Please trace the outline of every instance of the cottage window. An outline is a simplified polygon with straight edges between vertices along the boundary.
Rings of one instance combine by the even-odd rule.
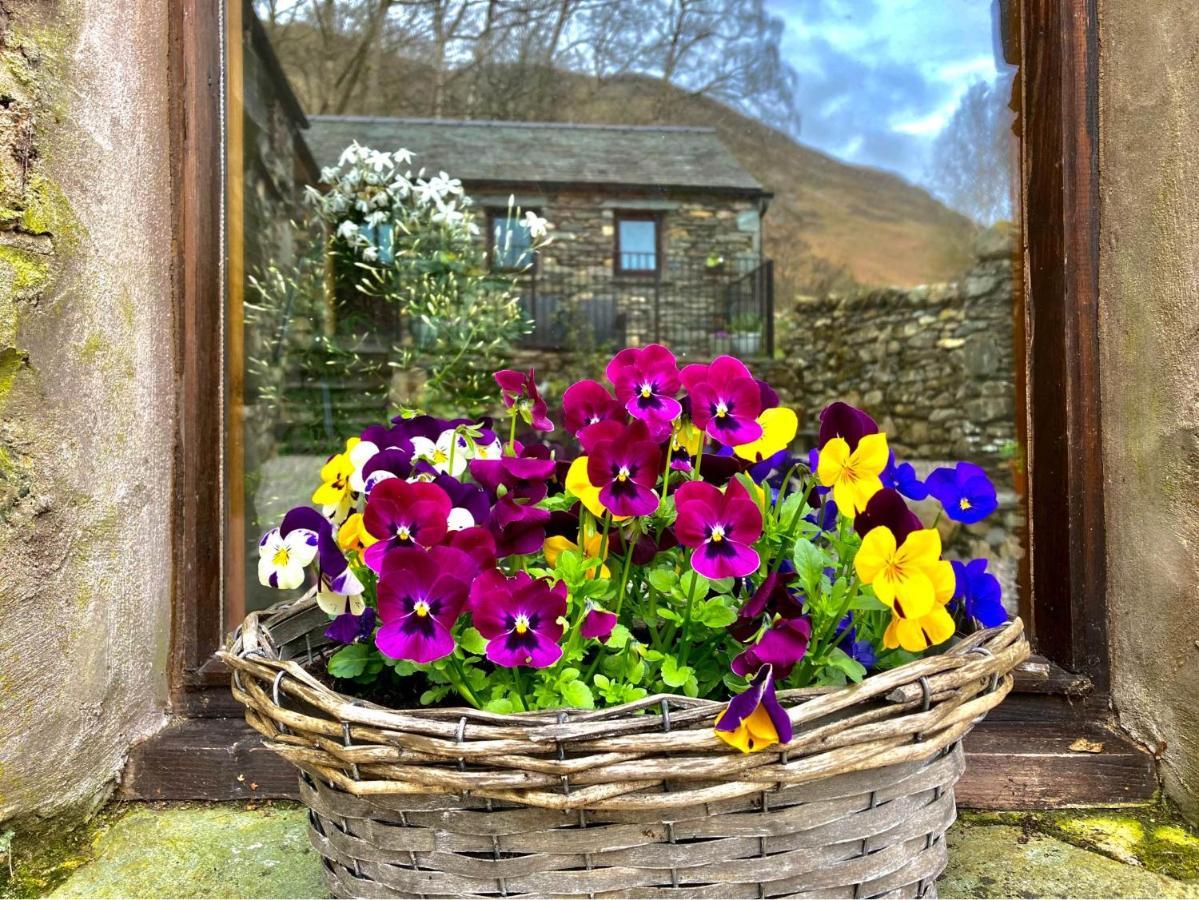
[[[984,374],[1006,364],[1014,388],[965,398],[978,421],[1015,423],[1011,466],[1021,469],[1031,529],[1019,608],[1043,657],[1020,677],[1025,696],[976,735],[963,800],[988,805],[1129,800],[1139,789],[1136,755],[1070,754],[1059,740],[1068,726],[1073,736],[1106,713],[1109,669],[1105,603],[1104,513],[1097,357],[1097,42],[1095,0],[997,0],[1004,64],[1019,67],[1006,98],[1004,136],[1018,133],[1015,221],[1014,303],[1006,326],[1014,332],[1006,359],[986,328],[965,337],[922,335],[928,346],[962,352],[970,369]],[[260,383],[246,359],[269,359],[283,337],[325,340],[332,331],[316,306],[301,331],[292,310],[271,329],[260,328],[249,282],[259,244],[272,236],[280,221],[259,219],[272,190],[248,191],[244,173],[254,171],[263,186],[293,170],[259,153],[294,140],[294,170],[320,171],[302,136],[335,130],[331,117],[306,116],[293,97],[282,96],[280,115],[248,88],[251,65],[273,77],[282,71],[248,1],[230,0],[225,9],[228,31],[222,55],[221,3],[181,0],[172,13],[172,80],[182,86],[173,104],[178,226],[178,334],[181,368],[175,572],[174,690],[180,714],[214,716],[229,711],[227,677],[211,656],[246,609],[262,599],[248,594],[255,529],[303,497],[282,497],[274,486],[294,483],[295,447],[319,462],[345,434],[333,416],[355,416],[362,386],[317,376],[304,385],[327,415],[305,423],[270,419],[272,408],[298,400],[296,383]],[[700,337],[708,354],[748,351],[759,270],[742,271],[736,225],[748,206],[764,215],[771,196],[746,173],[715,187],[709,147],[715,131],[678,126],[664,137],[649,135],[667,151],[654,159],[640,153],[648,136],[630,126],[610,135],[587,125],[565,136],[542,125],[525,137],[530,150],[499,173],[486,171],[506,123],[486,122],[472,141],[430,142],[430,153],[458,151],[461,159],[477,162],[494,195],[564,186],[580,197],[595,195],[592,178],[616,140],[628,140],[618,166],[608,166],[612,203],[626,203],[631,192],[673,205],[696,255],[697,289],[689,286],[676,320],[658,320],[654,301],[668,295],[663,280],[596,276],[657,274],[667,265],[660,214],[619,208],[611,239],[572,225],[605,264],[569,270],[570,246],[559,240],[546,253],[560,268],[533,279],[538,316],[555,329],[634,341],[674,326],[670,341]],[[273,793],[295,787],[291,773],[255,775],[273,756],[252,757],[237,718],[217,718],[140,750],[142,763],[128,789],[131,796],[186,797],[245,798],[253,782]],[[880,193],[872,180],[835,210],[855,219],[825,218],[796,202],[764,219],[765,242],[789,220],[797,230],[786,234],[788,271],[803,269],[802,246],[853,239],[859,275],[876,262],[902,268],[916,255],[896,252],[888,261],[871,241],[889,232],[915,240],[922,233],[895,218],[894,200],[912,196],[910,183]],[[842,355],[852,363],[885,352],[897,385],[905,382],[903,331],[923,327],[915,314],[897,325],[895,347],[862,338]],[[381,391],[393,385],[383,340],[374,332],[353,348]],[[502,216],[485,231],[507,248],[503,262],[516,262],[528,250],[518,226]],[[808,274],[836,295],[845,266],[835,262]],[[754,137],[730,133],[740,153],[759,139],[778,150],[773,133],[755,125]],[[938,121],[933,115],[901,121],[902,135],[920,136]],[[381,129],[376,103],[344,127]],[[369,102],[389,73],[367,68],[363,91]],[[420,331],[404,317],[387,326],[407,341],[420,340]],[[809,391],[825,373],[804,358],[797,365]],[[333,91],[332,81],[302,73],[307,91]],[[406,128],[432,130],[432,113],[417,111]],[[966,285],[972,303],[991,289],[983,277]],[[579,152],[548,152],[547,141],[568,139]],[[478,96],[442,85],[437,101]],[[499,70],[480,66],[453,72],[456,79]],[[949,420],[941,409],[924,424],[938,430]],[[614,282],[635,302],[616,308]],[[833,161],[821,156],[811,177],[823,177]],[[960,146],[963,175],[977,155]],[[928,71],[951,72],[953,67],[930,57]],[[703,293],[723,305],[687,305]],[[284,247],[298,261],[309,246]],[[231,758],[246,779],[229,775]],[[817,343],[830,335],[812,326]]]
[[[615,271],[626,274],[656,274],[660,268],[659,218],[655,214],[639,213],[618,213],[616,217],[615,236]]]
[[[533,239],[526,221],[516,214],[514,210],[505,209],[501,210],[496,209],[487,211],[488,231],[487,237],[492,268],[502,271],[523,271],[536,262],[532,249]],[[539,210],[529,210],[535,213]]]

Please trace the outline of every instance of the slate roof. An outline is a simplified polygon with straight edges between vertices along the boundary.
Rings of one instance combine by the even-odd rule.
[[[537,184],[542,186],[576,184],[707,190],[765,196],[764,188],[735,159],[712,128],[673,126],[640,126],[415,119],[348,116],[309,116],[310,127],[305,137],[319,165],[331,165],[352,140],[382,151],[405,147],[415,153],[414,166],[434,171],[443,170],[467,183]]]

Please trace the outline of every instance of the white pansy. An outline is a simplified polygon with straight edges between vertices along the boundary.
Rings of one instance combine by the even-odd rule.
[[[359,228],[358,224],[350,220],[345,220],[338,226],[337,233],[340,236],[347,239],[352,239],[358,235]]]
[[[349,460],[354,468],[348,480],[351,491],[358,493],[365,493],[366,487],[363,472],[365,465],[378,453],[380,448],[374,443],[370,441],[359,441],[349,452]]]
[[[411,438],[414,459],[421,459],[427,462],[438,472],[446,472],[457,478],[465,471],[470,457],[469,446],[464,444],[454,429],[447,429],[437,436],[436,441],[420,436]],[[457,437],[458,447],[454,446]]]
[[[450,531],[460,531],[472,527],[476,524],[474,519],[469,510],[461,507],[456,507],[451,510],[447,519],[447,529]]]
[[[284,537],[277,527],[266,533],[260,541],[259,548],[260,558],[258,568],[260,583],[266,586],[285,590],[297,588],[304,582],[306,566],[312,562],[317,550],[317,534],[307,529],[295,529]]]
[[[498,437],[489,444],[476,443],[473,453],[473,458],[481,460],[496,460],[501,458],[502,454],[502,444]]]
[[[393,153],[392,157],[396,165],[407,165],[411,164],[413,157],[413,153],[406,148],[400,148]]]

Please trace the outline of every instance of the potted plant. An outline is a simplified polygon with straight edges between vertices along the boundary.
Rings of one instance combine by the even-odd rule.
[[[760,351],[762,332],[762,322],[760,316],[748,313],[735,316],[731,322],[731,342],[733,354],[739,356],[756,356]]]
[[[873,418],[842,403],[824,409],[817,448],[792,457],[797,417],[735,357],[682,368],[666,348],[653,345],[619,352],[606,368],[608,385],[585,380],[568,387],[556,426],[530,372],[497,372],[507,422],[403,415],[353,437],[323,465],[312,506],[294,509],[261,541],[260,578],[272,587],[308,593],[247,617],[221,656],[233,668],[233,692],[268,746],[297,765],[312,837],[334,896],[589,895],[770,896],[795,893],[930,896],[946,859],[944,832],[954,817],[953,786],[963,767],[961,739],[1012,687],[1011,671],[1029,653],[1019,620],[1007,622],[995,579],[981,566],[945,562],[937,530],[923,528],[901,494],[932,493],[953,519],[994,509],[994,490],[969,464],[940,470],[921,484],[895,462]],[[540,436],[560,428],[570,449],[552,449]]]

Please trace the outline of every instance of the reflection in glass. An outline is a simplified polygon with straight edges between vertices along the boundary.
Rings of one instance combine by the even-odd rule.
[[[484,381],[440,379],[437,360],[485,358],[456,344],[480,326],[496,341],[493,358],[542,372],[548,396],[576,377],[571,356],[662,341],[691,361],[733,352],[783,386],[801,417],[801,450],[814,441],[819,410],[835,398],[858,404],[893,435],[897,462],[911,462],[918,478],[961,459],[984,467],[998,485],[999,510],[981,523],[937,522],[951,558],[985,557],[1004,582],[1005,603],[1015,610],[1024,555],[1023,345],[1017,185],[1016,3],[1005,0],[703,0],[693,3],[429,0],[400,4],[358,0],[246,0],[242,7],[243,65],[230,110],[244,121],[243,152],[229,167],[242,178],[239,240],[247,279],[230,293],[243,317],[242,394],[231,398],[245,469],[229,468],[244,493],[244,586],[250,607],[278,599],[258,589],[253,569],[257,536],[318,486],[320,463],[372,422],[384,421],[403,404],[430,405],[453,394],[482,403]],[[327,171],[355,143],[381,153],[412,152],[397,172],[414,191],[456,185],[453,195],[439,193],[443,221],[470,238],[439,250],[441,270],[417,271],[406,226],[370,204],[381,186],[368,168],[346,194],[355,235],[341,234],[342,220],[316,215],[313,197],[328,197]],[[425,288],[453,267],[480,279],[442,303]],[[545,221],[553,242],[535,251],[531,224]]]

